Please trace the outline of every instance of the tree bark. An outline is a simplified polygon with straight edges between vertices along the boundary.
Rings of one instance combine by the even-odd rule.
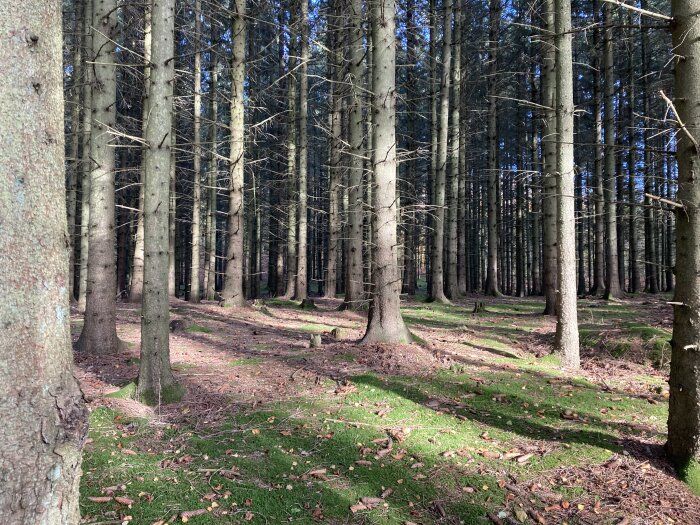
[[[346,256],[346,274],[344,307],[353,310],[361,309],[364,304],[363,255],[363,177],[364,161],[366,154],[364,145],[363,88],[365,69],[363,61],[365,52],[362,5],[362,0],[351,0],[348,13],[350,26],[349,59],[349,78],[351,85],[349,120],[349,152],[348,165],[349,169],[348,184],[348,252]]]
[[[244,140],[245,136],[244,119],[244,95],[246,32],[246,0],[235,0],[232,4],[232,46],[230,120],[230,174],[228,232],[228,242],[226,258],[225,280],[222,295],[225,306],[240,307],[245,305],[245,297],[243,287],[243,262],[244,224],[245,220],[243,191],[244,181]]]
[[[309,26],[308,0],[300,0],[301,5],[300,22],[301,29],[300,48],[300,76],[299,89],[300,93],[299,108],[299,175],[298,234],[297,275],[295,285],[294,298],[299,301],[307,298],[307,236],[308,190],[307,185],[308,173],[308,94]]]
[[[193,93],[194,99],[193,132],[194,137],[193,148],[193,185],[191,233],[191,276],[189,302],[199,303],[201,297],[200,284],[200,257],[202,233],[201,226],[201,115],[201,27],[202,5],[201,0],[195,0],[194,19],[194,78]]]
[[[444,263],[445,205],[449,131],[449,110],[451,75],[452,37],[452,0],[444,0],[444,19],[441,80],[440,85],[440,109],[439,113],[436,173],[433,195],[433,202],[434,226],[432,234],[431,267],[431,279],[430,300],[441,303],[449,303],[445,294]]]
[[[487,210],[488,232],[487,276],[486,281],[485,294],[495,296],[500,296],[498,269],[499,245],[498,225],[500,165],[498,167],[498,158],[499,140],[498,136],[497,91],[498,56],[501,10],[501,0],[490,0],[489,11],[488,80],[487,79],[488,101],[488,204]]]
[[[145,136],[147,147],[144,152],[144,282],[141,323],[141,347],[137,397],[146,404],[155,405],[178,401],[182,396],[182,388],[176,383],[170,366],[168,269],[170,179],[171,167],[170,134],[173,128],[173,88],[175,76],[174,55],[175,0],[158,0],[153,3],[152,20],[153,43],[152,52],[152,62],[155,66],[149,78],[150,85],[149,117]]]
[[[0,449],[0,513],[3,523],[22,525],[76,525],[80,520],[78,496],[81,471],[81,451],[87,435],[87,413],[81,392],[73,376],[70,327],[68,234],[65,199],[61,3],[38,0],[7,0],[0,11],[0,121],[0,285],[3,296],[0,306],[0,412],[3,426],[3,445]]]
[[[136,212],[136,230],[131,277],[131,284],[128,298],[130,302],[141,302],[144,284],[144,234],[143,213],[145,174],[145,154],[141,158],[140,175],[140,181],[138,201],[138,208]],[[145,138],[149,117],[149,97],[150,87],[152,39],[151,26],[151,5],[147,4],[144,8],[144,65],[143,69],[144,81],[142,104],[142,133]]]
[[[90,146],[90,156],[92,163],[90,190],[89,238],[85,322],[78,344],[80,350],[101,353],[116,353],[120,347],[116,331],[116,263],[114,250],[115,242],[115,150],[111,142],[111,135],[108,131],[115,128],[116,112],[116,72],[114,51],[117,34],[117,0],[104,0],[94,4],[93,16],[92,55],[93,71],[92,118]]]
[[[593,97],[595,134],[594,167],[594,212],[595,216],[594,223],[595,230],[594,241],[594,271],[591,295],[602,295],[606,289],[605,278],[605,231],[606,227],[605,216],[604,176],[603,169],[604,159],[602,143],[603,141],[601,113],[602,109],[601,89],[601,74],[596,74],[593,80]],[[593,67],[598,72],[601,67],[601,55],[599,44],[598,31],[593,33]],[[600,6],[598,0],[594,0],[594,23],[598,23],[600,18]]]
[[[400,281],[397,263],[396,244],[396,141],[395,118],[396,97],[395,70],[396,63],[395,0],[375,0],[371,6],[371,21],[373,48],[372,86],[374,115],[372,123],[374,181],[372,194],[373,214],[372,226],[375,245],[372,251],[372,299],[366,332],[362,340],[363,343],[410,343],[410,333],[404,323],[400,310]]]
[[[557,183],[557,237],[558,253],[557,278],[558,284],[557,303],[557,325],[555,339],[555,350],[560,356],[563,367],[576,369],[580,366],[577,309],[576,258],[574,182],[575,175],[574,156],[574,120],[573,75],[571,21],[571,0],[555,0],[556,56],[556,95],[557,149],[556,153]]]
[[[84,73],[82,101],[83,106],[81,130],[82,134],[82,148],[80,168],[81,172],[80,252],[78,281],[77,306],[79,311],[84,312],[86,305],[87,273],[87,266],[89,245],[90,182],[92,161],[90,157],[90,145],[92,118],[92,82],[93,76],[91,67],[84,67]],[[83,54],[86,58],[92,54],[92,15],[93,11],[92,0],[86,0],[84,14],[85,20],[82,40]]]
[[[297,80],[296,76],[297,60],[297,47],[296,42],[297,38],[294,32],[296,17],[295,13],[297,0],[290,0],[290,9],[288,72],[287,145],[287,270],[287,279],[284,297],[290,300],[294,295],[296,286],[298,245],[297,232],[297,220],[298,208],[297,193],[298,189],[296,175],[297,141],[296,119],[297,109]]]
[[[700,492],[700,200],[700,183],[698,179],[700,156],[698,148],[700,121],[700,27],[697,22],[697,14],[700,10],[700,0],[672,0],[672,37],[674,53],[681,57],[675,64],[674,77],[674,102],[677,118],[682,127],[677,134],[676,156],[678,164],[678,186],[677,199],[684,207],[677,215],[676,282],[670,378],[670,392],[667,451],[670,458],[676,465],[682,478],[691,483],[694,492]]]
[[[603,62],[604,76],[604,91],[605,99],[603,128],[604,126],[605,154],[604,158],[605,196],[605,216],[607,248],[606,267],[606,284],[605,299],[612,299],[622,297],[622,291],[620,283],[617,230],[617,210],[615,152],[614,86],[612,8],[612,4],[605,2],[603,6],[603,20],[605,27],[604,58]]]
[[[454,0],[454,51],[452,61],[451,81],[452,85],[451,138],[450,163],[450,198],[448,211],[449,219],[448,241],[447,252],[448,256],[447,267],[447,296],[451,299],[458,299],[460,292],[458,274],[458,218],[459,212],[460,146],[461,135],[460,128],[460,110],[461,98],[460,94],[461,82],[461,47],[462,15],[461,0]]]
[[[218,60],[214,52],[211,76],[211,86],[209,95],[211,100],[211,120],[209,134],[209,150],[210,150],[207,173],[208,208],[207,231],[207,244],[208,248],[207,255],[206,282],[206,299],[215,301],[216,295],[216,272],[217,250],[217,221],[218,165],[218,102],[217,98],[218,82]]]
[[[557,265],[558,256],[557,235],[557,213],[556,184],[557,124],[555,108],[556,102],[556,84],[555,61],[556,50],[553,37],[543,38],[542,94],[545,116],[545,122],[542,133],[543,167],[543,174],[544,192],[542,201],[543,219],[543,291],[545,298],[545,306],[544,315],[556,315]],[[542,7],[545,30],[547,34],[555,34],[554,0],[545,0]]]

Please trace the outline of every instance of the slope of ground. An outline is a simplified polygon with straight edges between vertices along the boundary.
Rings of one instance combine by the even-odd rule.
[[[485,313],[473,314],[473,299],[451,307],[413,302],[404,305],[404,317],[421,344],[402,346],[357,346],[366,321],[361,314],[337,311],[338,301],[318,300],[318,310],[303,310],[293,303],[274,301],[239,310],[221,308],[213,303],[193,305],[178,301],[172,303],[173,328],[171,352],[176,377],[188,390],[183,402],[151,409],[125,397],[119,388],[133,380],[138,371],[139,309],[132,305],[120,305],[118,330],[129,349],[117,356],[76,355],[76,371],[91,406],[91,441],[86,447],[82,490],[84,523],[282,523],[570,523],[700,524],[700,500],[674,477],[662,454],[667,409],[664,364],[670,327],[670,310],[660,298],[644,298],[611,304],[582,300],[580,310],[584,359],[580,376],[563,374],[548,351],[555,323],[539,315],[543,304],[532,300],[499,299],[487,304]],[[309,348],[310,334],[321,334],[323,347]],[[75,336],[79,333],[81,318],[74,315]]]

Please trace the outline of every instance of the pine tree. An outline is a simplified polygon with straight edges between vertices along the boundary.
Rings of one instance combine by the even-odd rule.
[[[68,236],[64,179],[64,156],[61,3],[35,0],[7,0],[0,11],[0,102],[2,108],[0,146],[0,286],[3,296],[0,306],[0,415],[2,422],[0,513],[4,524],[26,524],[76,525],[80,520],[79,495],[81,452],[87,436],[87,413],[82,394],[74,378],[70,328]]]

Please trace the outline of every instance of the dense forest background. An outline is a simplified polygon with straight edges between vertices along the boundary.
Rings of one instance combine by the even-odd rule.
[[[397,122],[399,257],[404,293],[414,294],[430,287],[434,224],[443,222],[446,294],[487,291],[519,296],[541,294],[547,290],[547,262],[556,241],[546,241],[554,216],[546,201],[556,199],[547,182],[543,148],[548,136],[542,81],[547,42],[542,2],[456,2],[447,12],[451,35],[445,35],[445,5],[409,0],[399,3],[397,14]],[[364,284],[369,282],[371,186],[368,181],[368,129],[372,122],[367,98],[370,34],[364,25],[354,37],[344,2],[310,2],[308,56],[300,62],[300,4],[250,1],[246,18],[244,241],[243,267],[246,298],[284,295],[296,276],[297,252],[306,255],[305,276],[309,295],[345,294],[352,241],[351,218],[356,200],[362,202]],[[671,96],[670,36],[660,22],[631,10],[575,1],[572,7],[575,121],[576,274],[579,294],[604,293],[606,264],[616,264],[621,291],[659,291],[673,289],[673,215],[659,199],[675,198],[674,133],[666,121],[670,111],[660,92]],[[231,9],[225,2],[177,2],[175,52],[173,211],[171,247],[172,292],[183,299],[217,298],[225,272],[230,179]],[[117,90],[115,127],[109,131],[115,160],[117,290],[121,299],[139,298],[142,250],[139,217],[146,88],[144,4],[122,4],[114,30]],[[68,209],[73,242],[73,296],[82,303],[85,291],[85,224],[89,134],[85,126],[87,86],[85,3],[78,0],[64,5]],[[306,71],[308,115],[304,120],[308,154],[305,188],[299,188],[300,113],[299,102],[301,64]],[[358,102],[363,115],[360,144],[351,143],[351,111]],[[616,258],[606,261],[606,223],[613,214]],[[488,247],[495,247],[497,284],[488,285]],[[352,38],[361,38],[360,64],[352,64]],[[666,13],[665,2],[643,3],[642,8]],[[361,174],[354,175],[356,156],[366,159]],[[490,207],[489,187],[496,191]]]

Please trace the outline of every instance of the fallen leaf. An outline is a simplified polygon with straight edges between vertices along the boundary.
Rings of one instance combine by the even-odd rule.
[[[358,512],[359,511],[363,510],[367,510],[367,507],[361,502],[359,502],[355,504],[350,506],[350,509],[353,514]]]
[[[517,520],[523,523],[527,520],[527,513],[521,508],[516,508],[514,511]]]
[[[118,503],[129,506],[133,504],[135,502],[128,497],[118,496],[114,498]]]
[[[106,503],[110,502],[114,499],[113,498],[109,496],[100,496],[96,497],[88,497],[87,499],[90,501],[97,503]]]

